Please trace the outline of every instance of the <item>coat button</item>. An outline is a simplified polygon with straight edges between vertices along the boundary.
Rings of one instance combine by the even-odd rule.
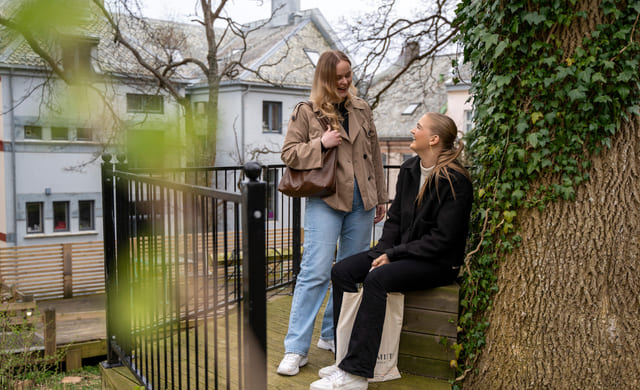
[[[363,156],[364,159],[367,159],[367,155],[365,153]]]
[[[369,181],[372,180],[372,176],[369,176],[368,179]]]

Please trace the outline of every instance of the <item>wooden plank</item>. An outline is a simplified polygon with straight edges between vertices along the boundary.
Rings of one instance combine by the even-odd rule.
[[[67,350],[65,358],[66,371],[70,371],[77,370],[82,368],[82,349],[73,347]]]
[[[72,296],[73,286],[72,258],[71,244],[66,243],[62,244],[63,250],[63,290],[64,298],[69,298]]]
[[[450,347],[456,342],[456,338],[445,337],[446,345],[442,344],[443,338],[442,336],[418,333],[405,331],[401,333],[399,351],[399,353],[412,356],[429,358],[437,360],[444,360],[448,362],[453,359],[455,359],[455,351]]]
[[[0,311],[19,311],[31,309],[35,309],[36,308],[36,304],[35,300],[30,302],[22,302],[4,303],[0,303]]]
[[[403,331],[407,331],[431,334],[450,337],[457,337],[457,314],[428,310],[415,309],[409,308],[405,308],[403,322]]]
[[[427,376],[442,379],[451,379],[455,378],[455,369],[450,367],[450,362],[404,355],[400,354],[398,358],[398,368],[401,372]]]
[[[459,307],[459,284],[454,284],[422,291],[405,292],[405,307],[426,309],[449,312],[452,313],[458,313]]]
[[[122,366],[110,368],[104,368],[102,364],[100,366],[100,370],[102,378],[102,390],[134,390],[143,387],[127,367]]]
[[[44,346],[45,356],[49,356],[53,357],[56,352],[56,314],[55,309],[46,309],[44,312]]]

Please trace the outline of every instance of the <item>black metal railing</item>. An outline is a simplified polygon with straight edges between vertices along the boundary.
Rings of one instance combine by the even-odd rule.
[[[191,183],[184,173],[175,172],[173,177],[129,170],[124,163],[112,164],[109,156],[105,156],[103,166],[103,209],[107,298],[108,365],[125,364],[147,389],[266,389],[266,252],[265,183],[257,181],[262,169],[258,164],[246,164],[242,174],[247,176],[239,191],[226,191]]]
[[[300,266],[302,244],[303,200],[285,196],[276,190],[285,165],[252,166],[253,181],[245,180],[245,167],[195,167],[160,169],[129,169],[122,163],[114,165],[106,157],[103,166],[103,210],[105,249],[105,270],[108,299],[107,330],[109,337],[108,364],[124,363],[148,389],[266,388],[266,358],[256,351],[266,351],[266,316],[264,298],[266,291],[294,285]],[[385,166],[386,182],[392,198],[399,166]],[[242,332],[254,332],[253,344],[242,341]],[[264,266],[257,266],[247,260],[261,255]],[[381,222],[372,233],[373,242],[381,228]],[[259,226],[248,227],[247,223],[261,221]],[[246,296],[241,312],[236,306]],[[242,211],[251,206],[251,212]]]

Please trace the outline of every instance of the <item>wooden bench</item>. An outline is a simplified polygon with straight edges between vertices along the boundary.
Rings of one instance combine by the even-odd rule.
[[[451,361],[455,359],[455,353],[452,346],[457,340],[457,325],[459,305],[459,284],[454,284],[427,290],[406,293],[403,324],[400,342],[398,361],[399,371],[441,379],[454,379],[456,369],[451,367]]]

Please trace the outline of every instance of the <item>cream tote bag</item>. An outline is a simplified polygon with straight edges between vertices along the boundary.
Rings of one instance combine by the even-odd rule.
[[[403,321],[404,295],[401,293],[388,293],[386,309],[381,342],[379,350],[373,378],[369,378],[369,382],[381,382],[400,378],[401,376],[397,368],[398,355],[400,335]],[[336,364],[339,364],[346,354],[355,318],[362,299],[362,289],[356,293],[344,292],[341,310],[336,331],[336,348]]]

